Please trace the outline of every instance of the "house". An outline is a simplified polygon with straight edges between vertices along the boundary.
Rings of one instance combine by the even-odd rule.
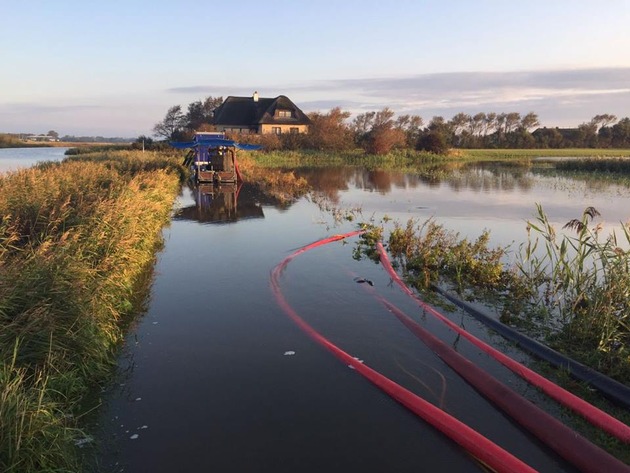
[[[229,96],[214,112],[214,124],[217,131],[262,134],[306,133],[311,122],[307,116],[287,97],[283,95],[273,98],[261,98],[255,91],[251,97],[241,97]]]

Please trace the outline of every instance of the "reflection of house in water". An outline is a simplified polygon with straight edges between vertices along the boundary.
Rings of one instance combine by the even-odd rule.
[[[202,184],[192,187],[191,191],[195,201],[195,205],[179,209],[173,217],[178,220],[194,220],[203,223],[230,223],[241,219],[260,218],[264,217],[262,206],[253,199],[245,184],[241,183],[224,185]]]

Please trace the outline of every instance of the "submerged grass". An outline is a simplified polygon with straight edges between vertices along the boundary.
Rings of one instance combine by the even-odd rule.
[[[77,428],[81,402],[92,387],[107,378],[114,363],[114,350],[122,338],[121,322],[132,310],[136,286],[154,259],[155,252],[161,243],[160,229],[168,222],[173,201],[178,192],[183,171],[169,156],[128,152],[109,152],[104,154],[86,154],[75,160],[46,164],[4,175],[0,180],[0,470],[10,472],[59,471],[78,471],[79,456],[75,443],[81,434]]]

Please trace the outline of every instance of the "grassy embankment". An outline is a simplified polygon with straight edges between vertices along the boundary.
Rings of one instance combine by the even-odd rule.
[[[75,443],[84,435],[79,429],[84,408],[82,403],[90,389],[107,379],[112,371],[115,351],[123,336],[122,325],[137,301],[136,289],[152,266],[156,251],[161,245],[161,228],[168,222],[173,201],[179,191],[182,171],[175,159],[150,153],[113,152],[82,156],[76,161],[46,164],[0,176],[0,471],[22,473],[38,471],[75,472],[80,470],[79,450]]]

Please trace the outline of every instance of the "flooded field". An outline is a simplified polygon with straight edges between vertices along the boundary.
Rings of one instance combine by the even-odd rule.
[[[440,182],[428,182],[414,175],[341,168],[302,171],[315,191],[291,205],[281,205],[257,195],[247,183],[238,188],[183,188],[171,226],[165,230],[165,248],[159,256],[147,311],[132,328],[120,362],[120,376],[105,396],[99,424],[103,443],[99,471],[195,472],[200,471],[318,472],[323,471],[484,471],[483,467],[449,439],[418,418],[313,341],[282,311],[269,286],[272,268],[298,248],[322,238],[356,229],[358,222],[434,218],[448,228],[472,237],[489,228],[493,243],[502,245],[524,241],[526,222],[539,202],[560,226],[592,205],[601,211],[605,226],[611,230],[630,217],[626,207],[627,189],[610,184],[597,184],[486,165],[465,167]],[[417,320],[429,331],[524,396],[558,416],[563,415],[557,406],[437,321],[422,314],[418,306],[396,287],[379,264],[353,259],[356,237],[313,249],[293,259],[280,276],[280,287],[288,302],[306,322],[349,354],[472,427],[539,471],[575,471],[568,464],[517,425],[475,391],[389,313],[374,296],[383,296]],[[520,360],[528,358],[463,313],[453,310],[444,314],[473,333]],[[356,283],[368,279],[373,285]]]

